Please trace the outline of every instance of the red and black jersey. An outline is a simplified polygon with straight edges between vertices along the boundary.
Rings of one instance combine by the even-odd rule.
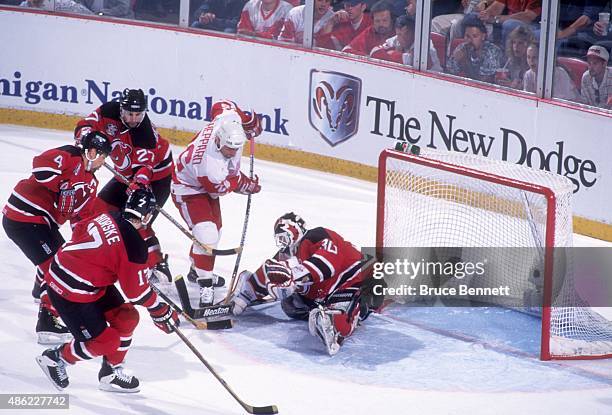
[[[335,232],[329,229],[319,227],[308,230],[299,244],[296,255],[298,260],[309,272],[313,282],[310,286],[305,287],[307,291],[300,293],[311,300],[324,298],[341,286],[345,287],[357,285],[365,278],[361,272],[362,254],[358,249]]]
[[[68,301],[86,303],[95,301],[104,295],[106,288],[117,282],[130,302],[147,307],[155,306],[158,300],[157,295],[148,284],[147,251],[146,244],[135,228],[117,212],[101,214],[90,220],[81,222],[75,227],[72,237],[56,254],[45,276],[45,280],[51,289]]]
[[[16,186],[3,210],[4,214],[11,220],[22,222],[46,224],[50,226],[60,226],[68,220],[88,217],[96,192],[98,181],[92,172],[86,171],[86,166],[79,148],[71,145],[67,145],[45,151],[34,158],[32,164],[32,175],[27,179],[21,180]],[[70,188],[76,189],[75,205],[73,212],[69,216],[63,216],[58,209],[59,191]]]
[[[120,115],[120,102],[112,101],[102,105],[85,118],[79,121],[75,130],[75,137],[78,141],[83,135],[92,130],[104,132],[111,140],[112,151],[110,156],[116,170],[129,179],[142,167],[151,168],[153,173],[150,181],[156,181],[170,176],[173,169],[173,163],[171,151],[168,141],[160,135],[146,113],[139,127],[129,128],[122,122]]]

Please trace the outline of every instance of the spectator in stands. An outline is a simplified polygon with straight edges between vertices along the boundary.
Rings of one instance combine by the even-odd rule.
[[[479,14],[482,21],[486,23],[490,23],[496,26],[501,26],[502,34],[502,42],[505,44],[508,34],[518,26],[523,25],[527,25],[534,31],[539,31],[539,17],[541,13],[541,0],[496,0]]]
[[[374,47],[383,43],[387,38],[391,36],[394,28],[394,17],[392,13],[392,4],[384,0],[375,3],[370,10],[372,18],[372,25],[367,29],[363,31],[350,42],[347,46],[343,48],[343,52],[366,56],[368,56]]]
[[[124,18],[133,19],[134,15],[131,5],[131,0],[81,0],[82,3],[95,13],[101,15]]]
[[[493,82],[497,70],[501,67],[503,54],[500,48],[487,40],[487,31],[483,22],[475,14],[469,14],[463,20],[464,42],[459,45],[451,54],[447,67],[449,73],[466,77],[476,80],[487,82]]]
[[[496,80],[499,85],[505,86],[516,89],[522,89],[523,83],[523,78],[525,73],[529,68],[527,61],[527,49],[529,45],[534,39],[533,32],[526,26],[517,26],[509,35],[506,44],[506,62],[501,71],[504,75]]]
[[[581,84],[581,94],[583,102],[590,105],[608,109],[612,109],[612,68],[606,66],[609,60],[609,53],[605,47],[597,45],[589,47],[586,57],[588,65],[588,70],[583,74]]]
[[[245,5],[240,16],[237,28],[238,34],[253,36],[269,39],[277,39],[280,33],[289,12],[292,8],[291,4],[283,0],[249,0]]]
[[[194,12],[194,20],[191,26],[192,28],[205,29],[230,33],[236,33],[238,21],[242,10],[247,0],[204,0],[203,4]]]
[[[580,102],[581,100],[577,90],[568,73],[561,66],[555,66],[553,77],[553,97],[567,100]],[[539,52],[539,47],[538,43],[534,41],[528,47],[526,56],[529,69],[524,75],[523,84],[523,90],[529,92],[536,93],[536,88]]]
[[[478,13],[486,8],[489,0],[483,0],[474,5],[472,0],[461,0],[454,13],[437,15],[431,20],[431,31],[446,35],[449,39],[448,46],[452,45],[453,41],[463,37],[463,32],[462,22],[465,14]]]
[[[53,9],[53,4],[48,4],[43,0],[29,0],[21,2],[20,6],[23,7],[38,8],[48,10],[52,10],[60,12],[74,13],[81,14],[91,15],[94,13],[83,5],[75,1],[71,0],[55,0],[54,7]]]
[[[315,46],[335,50],[341,50],[357,36],[371,25],[372,21],[369,13],[365,13],[368,4],[363,0],[345,0],[343,4],[344,9],[335,12],[333,21],[331,21],[327,24],[332,26],[330,30],[324,29],[321,34],[317,36]]]
[[[379,59],[391,61],[411,66],[414,66],[414,51],[415,29],[415,19],[407,15],[397,17],[395,25],[396,35],[388,39],[382,44],[373,48],[369,56]],[[431,43],[429,52],[428,69],[439,72],[443,70],[442,69],[435,49]]]
[[[598,21],[598,13],[604,10],[607,0],[561,0],[560,3],[557,38],[557,46],[558,54],[565,56],[581,57],[585,55],[589,47],[597,42],[593,35],[593,23]]]
[[[303,43],[305,13],[306,5],[301,5],[291,9],[286,19],[278,39],[284,41],[293,42],[299,44]],[[313,37],[315,40],[319,34],[327,34],[331,32],[334,15],[333,9],[331,7],[331,0],[314,0],[314,13],[313,18],[314,22]]]

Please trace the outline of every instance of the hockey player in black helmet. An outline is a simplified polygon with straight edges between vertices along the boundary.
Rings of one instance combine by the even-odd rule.
[[[120,118],[127,128],[135,128],[139,126],[144,119],[147,109],[147,99],[142,89],[130,89],[126,88],[123,92],[120,102]]]
[[[171,178],[173,167],[172,153],[168,142],[158,132],[147,114],[147,98],[142,89],[125,88],[119,100],[105,103],[88,116],[78,122],[75,132],[75,139],[78,143],[86,133],[92,130],[102,131],[110,137],[112,146],[111,157],[114,169],[130,180],[128,184],[116,178],[111,179],[100,192],[96,205],[97,212],[122,210],[130,191],[140,188],[147,188],[152,190],[159,205],[163,207],[170,194]],[[160,242],[151,226],[156,218],[158,212],[155,212],[150,224],[141,231],[149,249],[148,265],[155,271],[152,278],[170,282],[172,278],[166,255],[162,255]]]
[[[37,268],[36,276],[32,295],[36,301],[40,301],[36,330],[38,342],[42,344],[49,344],[64,340],[71,335],[58,317],[48,298],[43,276],[56,252],[65,241],[58,228],[68,220],[73,224],[92,214],[98,181],[93,173],[100,168],[111,151],[110,141],[106,134],[92,130],[83,136],[80,146],[67,145],[45,151],[33,159],[33,167],[31,177],[20,181],[15,187],[3,211],[3,226],[8,236]]]
[[[139,322],[139,314],[135,306],[146,307],[155,326],[166,333],[171,333],[180,324],[177,313],[160,299],[149,284],[147,261],[147,246],[137,230],[148,223],[155,209],[156,201],[152,191],[145,189],[136,189],[130,194],[122,211],[103,213],[77,224],[69,241],[58,250],[45,275],[45,280],[49,286],[49,298],[75,338],[56,347],[45,350],[36,360],[45,374],[57,389],[62,390],[69,385],[67,366],[83,361],[101,357],[102,363],[98,376],[100,389],[111,392],[132,393],[139,391],[139,379],[123,371],[123,364],[130,348],[132,336]],[[88,244],[88,249],[82,249],[83,244]]]

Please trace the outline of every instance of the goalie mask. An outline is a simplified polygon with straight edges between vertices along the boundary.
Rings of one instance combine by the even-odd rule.
[[[123,217],[129,220],[135,218],[141,221],[143,225],[148,225],[153,215],[153,213],[156,209],[156,199],[154,195],[150,190],[142,189],[138,189],[131,192],[127,200],[123,210]]]
[[[214,122],[213,135],[219,139],[218,147],[219,151],[224,146],[231,149],[241,149],[246,140],[246,137],[239,114],[234,113],[230,113],[228,114],[219,116]]]
[[[301,217],[292,212],[282,215],[275,223],[274,228],[274,235],[276,244],[278,248],[285,252],[288,252],[294,254],[297,247],[306,232],[306,228],[304,226],[305,222]]]

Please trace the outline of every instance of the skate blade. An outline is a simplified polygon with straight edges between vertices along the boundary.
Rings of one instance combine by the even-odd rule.
[[[63,388],[59,385],[55,383],[51,377],[47,366],[54,362],[44,356],[38,356],[35,358],[37,363],[40,367],[43,372],[50,382],[57,390],[62,391],[66,389],[64,388]]]
[[[43,345],[54,345],[66,343],[72,341],[73,337],[71,333],[59,334],[51,332],[37,332],[37,343]]]
[[[135,388],[131,389],[124,389],[113,384],[99,383],[98,389],[108,392],[117,393],[136,393],[140,391],[139,386]]]

